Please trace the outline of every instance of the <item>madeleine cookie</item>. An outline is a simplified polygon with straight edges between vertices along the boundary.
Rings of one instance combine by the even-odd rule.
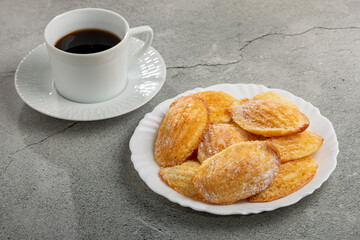
[[[309,120],[304,114],[290,107],[269,101],[257,100],[242,99],[233,103],[228,110],[234,122],[235,122],[245,130],[255,134],[269,137],[274,136],[281,136],[295,134],[304,131],[309,125]]]
[[[297,105],[283,96],[276,93],[272,91],[268,91],[270,92],[264,92],[257,95],[252,98],[252,100],[261,100],[270,101],[281,104],[286,106],[291,107],[299,111],[301,111],[300,110]]]
[[[263,191],[247,199],[251,202],[266,202],[275,200],[286,196],[300,189],[312,180],[316,173],[318,166],[314,159],[309,156],[296,160],[290,161],[280,165],[278,173],[271,184]]]
[[[279,158],[279,154],[276,149],[271,143],[258,141],[244,142],[232,145],[224,150],[208,159],[202,163],[197,174],[193,180],[195,186],[203,196],[207,202],[218,204],[230,204],[239,200],[247,198],[263,190],[272,182],[278,171]]]
[[[239,128],[231,124],[220,123],[216,124],[211,124],[209,128],[206,132],[199,145],[197,158],[201,163],[208,158],[223,150],[228,147],[236,143],[242,142],[246,140],[240,135]]]
[[[247,131],[241,128],[239,125],[232,121],[230,124],[237,128],[237,129],[244,140],[245,141],[252,141],[265,140],[268,138],[263,136],[254,134]]]
[[[232,96],[221,91],[204,91],[206,92],[201,92],[195,93],[188,96],[197,96],[203,99],[207,104],[209,108],[210,114],[210,122],[213,123],[226,123],[230,121],[231,119],[229,113],[225,110],[229,107],[230,107],[233,102],[237,99],[233,97]]]
[[[271,142],[279,150],[281,162],[286,162],[292,160],[301,158],[309,155],[317,151],[322,145],[323,141],[322,137],[314,133],[308,131],[304,131],[304,132],[288,136],[267,138],[267,141]]]
[[[170,108],[165,118],[160,127],[155,145],[155,158],[158,164],[162,167],[166,167],[178,165],[184,162],[193,152],[198,146],[205,132],[209,126],[209,111],[205,101],[198,97],[181,97],[169,106]]]
[[[199,171],[200,163],[192,160],[188,160],[181,164],[173,167],[161,168],[160,175],[166,183],[176,191],[186,196],[196,200],[204,201],[202,196],[194,185],[192,180]]]

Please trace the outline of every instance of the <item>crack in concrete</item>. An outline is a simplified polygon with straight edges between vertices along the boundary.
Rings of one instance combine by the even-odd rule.
[[[145,226],[163,235],[168,236],[169,236],[168,234],[164,232],[160,229],[156,227],[152,226],[152,224],[144,220],[141,220],[143,219],[137,217],[137,221],[138,220]]]
[[[11,154],[10,155],[8,158],[10,158],[10,159],[17,153],[35,145],[41,144],[42,143],[51,137],[52,137],[69,129],[73,127],[80,122],[75,122],[71,124],[67,126],[67,127],[47,136],[39,141],[32,143],[29,144],[24,147],[17,150]],[[7,170],[10,165],[13,161],[14,160],[10,160],[8,164],[6,166],[2,174],[3,175]]]
[[[0,75],[1,77],[12,76],[15,74],[15,70],[10,70],[12,71],[8,71],[0,72]]]
[[[180,69],[195,68],[200,66],[204,67],[221,66],[231,65],[239,63],[241,61],[242,55],[240,55],[240,59],[232,62],[224,63],[207,64],[197,64],[189,66],[179,66],[169,67],[166,69]]]
[[[11,71],[0,72],[0,82],[5,82],[5,78],[10,77],[14,77],[15,73],[15,71],[13,70]]]
[[[331,31],[334,30],[340,30],[355,29],[359,30],[360,28],[360,27],[354,27],[350,26],[352,27],[336,27],[332,28],[328,27],[313,27],[302,32],[298,33],[291,34],[281,33],[268,33],[250,40],[245,43],[239,50],[240,53],[242,51],[254,42],[259,40],[265,38],[272,36],[279,36],[290,37],[302,35],[318,29]],[[202,64],[198,64],[187,66],[179,66],[167,67],[168,71],[170,69],[187,69],[199,67],[205,67],[220,66],[224,66],[236,64],[240,62],[242,58],[242,55],[240,55],[240,59],[238,60],[226,63]]]

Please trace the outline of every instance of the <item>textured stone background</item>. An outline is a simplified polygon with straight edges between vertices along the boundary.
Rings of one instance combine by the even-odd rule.
[[[240,1],[236,0],[226,1],[100,1],[91,0],[51,1],[1,0],[0,5],[0,215],[0,239],[82,239],[231,239],[360,239],[360,177],[359,173],[360,117],[359,103],[360,81],[360,1],[307,0],[303,1]],[[209,86],[218,83],[255,83],[286,90],[314,104],[334,125],[340,145],[337,168],[321,188],[292,206],[261,214],[245,216],[216,216],[181,207],[154,193],[144,184],[130,162],[129,140],[140,119],[162,101],[190,89]],[[16,67],[24,56],[32,49],[43,42],[43,31],[48,21],[56,15],[69,10],[83,7],[102,7],[118,12],[128,20],[131,26],[149,25],[154,29],[155,37],[153,45],[163,56],[167,65],[167,80],[161,92],[146,105],[126,115],[108,120],[92,122],[69,122],[48,117],[33,110],[23,103],[15,91],[13,80]]]

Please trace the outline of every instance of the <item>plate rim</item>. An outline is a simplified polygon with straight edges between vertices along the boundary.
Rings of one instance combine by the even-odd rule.
[[[14,83],[16,91],[18,95],[25,104],[36,111],[48,116],[53,117],[59,119],[71,121],[95,121],[108,119],[120,116],[126,114],[135,110],[141,107],[147,103],[155,97],[159,92],[162,88],[165,83],[166,79],[167,71],[166,64],[163,58],[159,52],[152,46],[150,46],[149,50],[156,52],[160,60],[160,64],[162,67],[162,71],[163,79],[161,83],[158,88],[154,91],[152,96],[139,104],[135,107],[131,109],[114,114],[114,113],[107,116],[101,117],[87,117],[83,116],[71,117],[66,117],[56,114],[52,112],[48,112],[43,109],[38,107],[23,95],[23,91],[21,89],[19,85],[19,73],[25,63],[31,55],[35,54],[36,51],[40,51],[41,49],[46,47],[45,41],[34,48],[24,56],[18,65],[15,72],[14,79]],[[108,102],[115,99],[122,95],[120,94],[109,100],[101,102],[96,103],[84,104],[84,106],[97,105],[108,104]],[[82,105],[82,103],[74,102],[63,97],[60,94],[56,93],[59,97],[71,103]],[[144,42],[137,38],[131,37],[136,41]],[[114,102],[114,107],[116,104]]]
[[[188,207],[196,211],[206,212],[217,215],[242,215],[255,214],[263,212],[276,210],[276,209],[293,205],[305,197],[311,194],[320,187],[326,181],[327,181],[331,174],[335,169],[337,165],[337,158],[339,151],[339,145],[334,127],[330,120],[321,114],[320,110],[309,102],[285,90],[276,88],[269,88],[261,84],[245,83],[236,83],[234,84],[226,83],[208,86],[204,88],[200,87],[186,91],[177,95],[173,98],[167,99],[160,103],[150,112],[146,113],[144,117],[139,122],[129,142],[129,146],[131,153],[131,160],[140,177],[151,190],[172,202],[180,205],[184,207]],[[322,121],[326,121],[329,125],[335,141],[335,150],[333,153],[333,157],[334,161],[330,169],[315,186],[300,196],[297,196],[295,200],[276,206],[272,206],[255,209],[241,209],[243,210],[236,209],[232,211],[225,211],[225,212],[216,210],[217,207],[224,206],[232,206],[230,205],[217,205],[200,202],[191,199],[178,193],[168,186],[167,187],[173,191],[173,194],[166,196],[158,189],[147,181],[145,174],[142,170],[139,162],[135,159],[136,155],[136,149],[138,144],[135,143],[135,139],[141,130],[142,124],[150,118],[158,117],[157,116],[156,112],[162,112],[162,108],[168,107],[168,105],[176,99],[182,96],[201,91],[207,91],[211,90],[224,91],[217,88],[227,88],[235,86],[243,87],[244,85],[261,89],[261,92],[268,91],[272,91],[284,93],[304,103],[309,107],[310,106],[322,119]],[[194,201],[202,205],[206,205],[202,208],[199,208],[190,204]],[[263,203],[251,203],[258,205]],[[163,185],[167,184],[164,181]],[[287,196],[293,195],[291,194]],[[186,200],[188,201],[181,201]]]

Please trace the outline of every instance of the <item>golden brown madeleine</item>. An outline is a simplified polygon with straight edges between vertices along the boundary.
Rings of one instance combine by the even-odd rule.
[[[198,173],[193,180],[195,186],[208,202],[218,204],[230,204],[239,200],[247,198],[265,189],[272,181],[278,172],[279,154],[273,145],[264,141],[244,142],[232,145],[219,153],[204,161],[201,165]]]
[[[268,91],[270,92],[264,92],[257,95],[252,98],[252,100],[261,100],[270,101],[281,104],[286,106],[291,107],[299,111],[301,111],[300,110],[297,105],[283,96],[276,93],[272,91]]]
[[[267,140],[276,146],[276,147],[280,153],[280,158],[282,163],[292,160],[301,158],[309,155],[317,151],[322,145],[324,139],[320,136],[314,133],[307,131],[288,136],[267,138]]]
[[[209,111],[205,101],[198,97],[181,97],[170,105],[170,108],[165,118],[160,127],[155,145],[155,158],[158,164],[162,167],[174,166],[183,163],[193,152],[198,146],[205,132],[209,126]]]
[[[292,108],[276,103],[268,101],[258,100],[242,99],[233,103],[228,110],[234,122],[235,122],[245,130],[255,134],[269,137],[274,136],[283,136],[298,133],[304,131],[309,125],[309,120],[304,114]]]
[[[202,196],[194,185],[192,180],[199,171],[200,163],[192,160],[188,160],[181,164],[173,167],[161,168],[160,173],[161,176],[166,183],[176,191],[186,196],[196,200],[204,201]]]
[[[287,162],[279,166],[279,171],[271,184],[263,191],[247,199],[251,202],[266,202],[275,200],[286,196],[300,189],[312,180],[316,173],[318,166],[314,159],[309,156],[303,158]]]
[[[225,110],[229,107],[230,107],[233,102],[237,99],[233,97],[232,96],[221,91],[204,91],[206,92],[201,92],[195,93],[188,96],[197,96],[203,99],[207,104],[209,108],[210,112],[210,122],[213,123],[226,123],[230,121],[231,119],[229,113]]]
[[[197,158],[201,163],[208,158],[223,150],[228,147],[236,143],[244,142],[245,140],[240,133],[238,128],[231,124],[221,123],[211,124],[209,128],[206,132],[199,145]]]
[[[239,125],[232,121],[232,122],[229,123],[237,128],[240,134],[244,140],[245,141],[250,141],[265,140],[268,138],[260,135],[258,135],[254,134],[247,131],[241,128]]]

